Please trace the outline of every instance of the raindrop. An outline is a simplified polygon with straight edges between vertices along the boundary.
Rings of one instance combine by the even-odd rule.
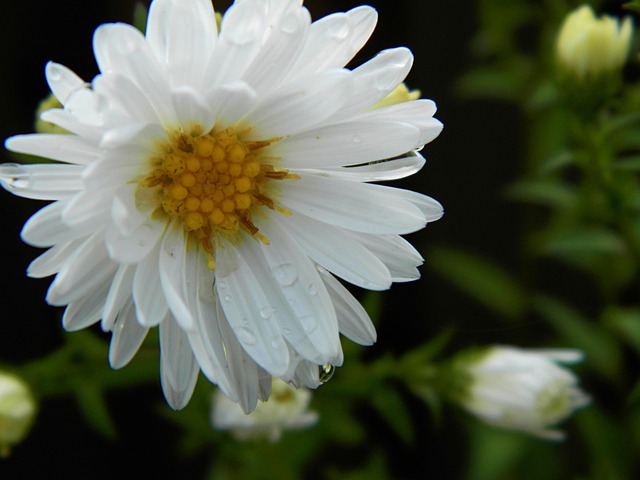
[[[228,295],[228,294],[223,297],[225,301],[230,302],[232,299],[231,295]]]
[[[280,349],[282,346],[282,342],[280,338],[281,337],[273,337],[271,341],[271,346],[275,349]]]
[[[272,272],[274,276],[278,283],[282,286],[291,286],[297,279],[297,270],[293,264],[285,263],[272,268]]]
[[[316,285],[312,283],[311,285],[310,283],[308,290],[310,295],[315,296],[318,294],[318,290]]]
[[[300,321],[304,329],[307,334],[312,333],[317,327],[317,322],[315,318],[311,315],[305,315],[300,317]]]
[[[362,141],[362,137],[359,135],[355,135],[352,137],[352,141],[355,143],[361,143]]]
[[[268,319],[272,317],[274,312],[274,309],[270,306],[266,306],[261,308],[259,312],[261,317],[264,319]]]
[[[62,78],[61,68],[57,65],[53,64],[50,64],[48,71],[48,77],[50,81],[57,82],[61,80]]]
[[[253,332],[249,328],[245,327],[239,327],[235,329],[235,332],[239,342],[245,345],[249,345],[250,346],[256,344],[256,338]]]
[[[299,28],[299,23],[296,14],[293,12],[281,19],[280,27],[281,31],[287,34],[291,34],[296,32]]]
[[[346,15],[337,15],[333,22],[328,32],[331,37],[337,40],[343,40],[349,35],[350,29],[350,21]]]
[[[319,366],[319,380],[321,384],[323,384],[327,382],[331,379],[335,372],[335,367],[328,363],[323,365]]]

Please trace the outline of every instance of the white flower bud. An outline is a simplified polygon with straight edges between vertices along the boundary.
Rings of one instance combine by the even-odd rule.
[[[589,5],[583,5],[572,12],[566,17],[562,26],[557,40],[556,49],[557,58],[562,68],[583,80],[589,77],[595,77],[605,74],[613,73],[620,70],[628,57],[633,29],[632,21],[628,16],[620,23],[618,19],[605,15],[597,18]]]
[[[316,412],[307,410],[311,399],[311,392],[306,389],[297,389],[275,377],[272,382],[272,391],[268,402],[259,402],[255,410],[249,414],[245,414],[239,404],[230,400],[218,390],[214,397],[214,404],[211,419],[214,428],[221,430],[230,430],[238,440],[267,439],[274,442],[279,439],[283,430],[304,428],[311,426],[317,422],[318,417]]]
[[[15,376],[0,372],[0,456],[4,456],[8,455],[12,446],[20,442],[26,435],[32,423],[36,410],[36,404],[26,384]]]
[[[457,367],[463,370],[470,382],[467,387],[466,395],[460,395],[459,400],[463,407],[486,423],[506,429],[522,431],[538,437],[555,440],[562,440],[565,433],[552,427],[567,418],[578,408],[587,404],[590,400],[577,385],[579,380],[574,374],[556,363],[573,363],[582,360],[582,352],[574,350],[524,350],[513,347],[497,346],[489,349],[482,355],[473,356],[467,362],[461,361]]]

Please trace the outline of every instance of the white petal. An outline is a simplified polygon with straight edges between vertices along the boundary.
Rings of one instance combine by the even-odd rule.
[[[426,224],[425,216],[413,202],[417,202],[416,198],[405,199],[394,189],[384,186],[340,180],[333,178],[326,178],[318,175],[304,174],[300,179],[287,181],[286,188],[282,188],[282,204],[293,211],[302,213],[317,220],[351,230],[380,234],[400,234],[409,233],[423,228]]]
[[[101,327],[104,331],[108,331],[112,330],[114,324],[120,312],[128,301],[130,301],[132,296],[133,280],[135,272],[135,266],[127,265],[120,265],[114,275],[111,284],[108,294],[106,298],[103,311]],[[131,314],[135,316],[135,311]]]
[[[223,125],[232,125],[247,113],[256,103],[258,97],[255,91],[244,82],[235,82],[235,83],[218,86],[210,89],[206,95],[208,104],[211,110],[211,114]]]
[[[135,273],[133,283],[133,296],[136,309],[136,315],[139,323],[145,327],[152,327],[158,325],[168,312],[168,306],[164,296],[159,275],[159,244],[138,264]]]
[[[261,229],[270,241],[270,245],[265,245],[261,248],[271,273],[270,277],[265,278],[269,284],[276,286],[282,292],[295,316],[296,322],[289,322],[283,325],[286,339],[296,350],[302,339],[309,341],[317,353],[308,360],[321,360],[316,363],[330,363],[339,356],[340,346],[336,314],[330,298],[314,265],[307,256],[286,233],[286,231],[272,222],[263,222],[266,228]],[[280,316],[277,310],[274,315],[283,319],[288,319],[289,315]]]
[[[82,188],[81,175],[83,167],[74,165],[50,164],[35,164],[27,165],[11,163],[0,164],[0,185],[7,190],[16,195],[28,198],[43,200],[56,200],[67,198]]]
[[[297,59],[305,43],[306,36],[311,22],[310,15],[306,8],[302,7],[298,4],[291,3],[289,8],[283,13],[283,17],[274,22],[270,25],[269,36],[264,44],[260,53],[241,77],[260,94],[275,88],[281,81],[287,77],[294,63]]]
[[[220,330],[228,359],[228,364],[231,378],[235,386],[234,390],[237,394],[238,401],[244,412],[248,414],[256,408],[259,395],[258,382],[258,367],[254,360],[248,355],[237,339],[235,334],[229,325],[225,315],[222,311],[220,318]]]
[[[84,122],[67,110],[55,108],[43,112],[39,118],[46,122],[51,123],[76,135],[65,134],[68,136],[79,136],[84,140],[93,143],[98,143],[104,130],[103,125],[92,125]],[[81,163],[87,161],[81,159]]]
[[[252,111],[248,113],[243,122],[252,127],[249,137],[262,139],[294,134],[318,124],[336,112],[346,103],[351,92],[351,80],[349,71],[339,70],[332,70],[310,79],[306,78],[300,81],[289,84],[267,97]]]
[[[85,328],[98,322],[101,317],[106,297],[109,289],[110,279],[108,278],[86,295],[71,303],[65,310],[62,321],[64,329],[68,331],[76,331]]]
[[[236,2],[228,8],[223,17],[219,38],[214,53],[211,58],[205,78],[212,85],[221,85],[231,83],[241,79],[241,76],[261,49],[262,36],[267,27],[266,4],[263,0],[247,0],[240,3]]]
[[[374,255],[346,233],[340,229],[314,220],[299,214],[294,214],[291,218],[281,219],[270,219],[282,223],[282,228],[287,229],[307,254],[318,264],[349,282],[366,289],[379,290],[388,289],[392,283],[389,271],[385,265]]]
[[[156,111],[153,106],[138,86],[128,78],[115,72],[111,72],[103,75],[100,75],[93,80],[93,87],[96,92],[99,92],[110,100],[112,109],[118,109],[128,116],[134,121],[145,123],[158,123],[159,119]]]
[[[128,147],[132,144],[148,149],[151,152],[155,151],[157,142],[168,141],[166,130],[159,125],[140,122],[127,125],[120,128],[112,129],[106,132],[99,146],[104,149],[115,149],[119,147]]]
[[[363,112],[374,105],[385,97],[398,85],[404,81],[413,64],[413,56],[410,50],[403,48],[397,48],[382,51],[375,57],[353,71],[354,77],[354,87],[353,94],[345,108],[338,112],[339,118],[343,118]]]
[[[407,156],[390,160],[384,160],[367,164],[349,167],[330,167],[315,171],[313,173],[324,175],[333,176],[345,180],[349,180],[361,182],[387,181],[399,179],[412,175],[419,171],[425,165],[425,160],[418,152],[413,152]]]
[[[187,87],[178,87],[172,91],[172,96],[173,104],[176,114],[177,123],[183,130],[188,132],[196,130],[200,130],[204,133],[210,131],[215,122],[215,118],[212,114],[211,110],[197,92],[191,88]]]
[[[319,271],[332,299],[338,319],[340,332],[352,341],[362,345],[371,345],[376,342],[377,337],[376,330],[369,316],[366,311],[362,306],[344,286],[327,271],[323,267],[318,267]]]
[[[69,199],[61,213],[63,222],[72,227],[76,228],[89,229],[95,231],[110,223],[110,203],[113,193],[113,189],[108,188],[97,190],[84,190]]]
[[[327,16],[313,23],[304,49],[292,70],[293,80],[314,74],[328,69],[342,67],[346,65],[368,40],[374,29],[377,21],[377,12],[369,6],[359,6],[345,13],[338,13]]]
[[[420,129],[408,123],[358,120],[313,129],[287,138],[274,144],[268,152],[283,158],[283,165],[287,168],[320,168],[359,164],[389,158],[406,153],[420,146]]]
[[[169,308],[184,330],[192,330],[194,322],[193,314],[189,306],[190,300],[186,292],[187,288],[187,282],[193,283],[198,281],[194,271],[189,271],[187,267],[190,256],[196,256],[197,252],[187,250],[187,239],[181,226],[169,226],[163,238],[160,251],[160,259],[159,266],[161,283]]]
[[[81,238],[71,242],[57,245],[51,248],[31,262],[27,270],[27,276],[34,278],[41,278],[55,274],[65,265],[85,239]]]
[[[192,352],[186,335],[170,314],[160,324],[161,372],[161,383],[166,398],[171,407],[177,410],[184,408],[192,395],[197,380],[199,369]]]
[[[84,81],[72,71],[63,65],[52,62],[48,62],[45,68],[45,72],[48,84],[52,92],[59,102],[64,104],[72,93],[85,85]]]
[[[109,259],[101,238],[102,233],[100,232],[85,240],[63,268],[57,275],[50,287],[47,294],[47,302],[53,305],[66,305],[82,297],[92,290],[105,279],[112,276],[116,269],[116,265]]]
[[[121,368],[127,365],[135,355],[143,342],[148,332],[148,328],[143,328],[136,320],[135,311],[132,300],[130,298],[120,311],[118,315],[112,330],[112,337],[109,349],[109,362],[112,368],[117,369]]]
[[[264,319],[261,312],[270,311],[272,307],[269,299],[265,294],[260,281],[256,276],[252,267],[247,263],[242,252],[244,246],[238,251],[231,243],[227,242],[217,250],[217,260],[219,267],[216,271],[216,290],[229,323],[239,341],[247,352],[257,363],[274,376],[279,376],[287,370],[289,359],[288,351],[279,329],[277,322],[273,317]],[[231,263],[234,268],[228,268]]]
[[[165,64],[173,85],[190,85],[201,88],[204,78],[204,71],[212,54],[217,38],[217,28],[213,8],[210,0],[192,0],[188,2],[177,0],[156,0],[150,5],[146,36],[148,42],[157,60],[161,65]]]
[[[97,28],[94,37],[94,49],[97,61],[102,73],[113,72],[126,76],[137,85],[147,98],[153,107],[162,123],[169,126],[175,124],[175,114],[171,100],[170,87],[167,81],[165,72],[160,68],[143,35],[134,27],[123,24],[105,24]]]
[[[420,277],[420,273],[416,268],[423,264],[423,259],[419,253],[405,240],[401,237],[393,235],[372,235],[355,232],[350,232],[350,235],[373,253],[386,265],[390,272],[393,282],[403,282],[416,280]]]
[[[433,198],[414,191],[392,187],[384,187],[389,189],[389,193],[415,205],[423,214],[427,222],[432,222],[441,218],[444,214],[444,210],[441,204]],[[395,232],[399,234],[404,232]]]
[[[65,206],[65,200],[49,204],[41,209],[30,218],[25,224],[21,232],[21,238],[27,243],[33,246],[44,247],[51,246],[60,243],[65,243],[87,234],[91,231],[89,230],[73,229],[62,222],[61,213]]]
[[[100,151],[95,145],[88,143],[81,138],[74,135],[64,134],[30,134],[10,137],[5,143],[5,147],[11,151],[28,154],[74,164],[85,165],[89,164],[100,156]]]
[[[162,220],[148,219],[129,235],[123,236],[115,225],[108,227],[105,234],[105,238],[107,249],[111,258],[119,263],[130,264],[137,263],[147,256],[152,249],[158,244],[166,226]]]

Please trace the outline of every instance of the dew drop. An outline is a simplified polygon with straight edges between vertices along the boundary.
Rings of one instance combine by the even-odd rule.
[[[312,333],[317,327],[317,322],[315,318],[311,315],[305,315],[300,317],[300,321],[304,329],[307,334]]]
[[[282,343],[280,337],[273,337],[271,341],[271,346],[275,349],[279,349],[282,347]]]
[[[332,377],[335,372],[335,367],[328,363],[323,365],[319,366],[319,381],[323,384],[329,381]]]
[[[261,308],[259,312],[260,316],[264,319],[268,319],[272,317],[274,312],[274,309],[270,306],[266,306]]]
[[[359,135],[355,135],[352,137],[352,141],[355,143],[361,143],[362,141],[362,137]]]
[[[226,302],[231,302],[232,298],[230,294],[229,296],[228,294],[223,297]]]
[[[297,279],[298,274],[296,269],[293,264],[286,263],[276,266],[271,269],[275,279],[282,286],[291,286]]]
[[[235,329],[236,336],[239,342],[245,345],[249,345],[250,346],[256,344],[256,338],[253,332],[247,327],[239,327]]]
[[[350,21],[346,15],[340,15],[334,20],[331,27],[328,32],[331,37],[337,40],[344,40],[348,35],[350,31]]]
[[[280,26],[281,31],[287,34],[291,34],[296,32],[299,28],[299,23],[296,14],[293,12],[281,19]]]
[[[61,80],[62,78],[61,68],[58,66],[54,64],[50,64],[50,65],[47,72],[48,74],[48,78],[50,81],[57,82]]]
[[[226,282],[223,281],[219,281],[218,284],[219,288],[224,289],[228,288],[227,287],[227,286]]]
[[[308,290],[310,295],[315,296],[318,294],[318,290],[316,285],[312,283],[311,285],[310,283]]]

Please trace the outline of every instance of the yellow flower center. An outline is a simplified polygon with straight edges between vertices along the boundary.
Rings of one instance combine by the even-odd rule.
[[[263,156],[263,149],[279,139],[260,141],[243,141],[240,134],[232,128],[218,131],[213,130],[203,136],[179,132],[172,136],[172,140],[161,146],[162,154],[150,158],[151,172],[141,180],[139,186],[143,189],[151,189],[158,205],[155,214],[179,219],[190,238],[199,242],[207,253],[212,254],[216,235],[234,236],[243,230],[266,244],[269,240],[258,231],[252,220],[257,211],[256,207],[262,206],[287,214],[291,213],[281,207],[271,198],[267,184],[272,180],[278,180],[298,178],[285,170],[276,168],[267,161],[275,159]]]

